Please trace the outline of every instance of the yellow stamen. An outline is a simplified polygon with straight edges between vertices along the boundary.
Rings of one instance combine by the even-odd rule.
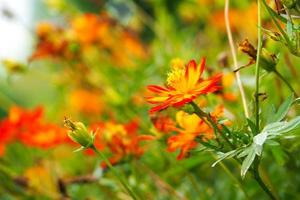
[[[174,84],[178,83],[184,75],[185,71],[185,66],[183,60],[176,58],[171,61],[171,70],[167,75],[167,85],[170,86],[174,86]]]

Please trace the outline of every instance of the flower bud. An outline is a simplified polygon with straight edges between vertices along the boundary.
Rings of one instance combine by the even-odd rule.
[[[84,124],[80,122],[72,122],[70,119],[66,118],[65,118],[64,122],[65,126],[69,129],[68,135],[70,138],[72,140],[77,143],[81,145],[82,147],[87,148],[91,147],[94,143],[94,141],[95,135],[89,132]]]
[[[278,61],[276,55],[273,54],[268,51],[267,49],[263,48],[262,49],[260,56],[260,67],[261,67],[266,70],[266,71],[271,72],[276,70],[276,66]],[[251,43],[246,39],[241,43],[239,45],[239,50],[248,55],[252,61],[256,61],[256,57],[257,51]]]
[[[260,58],[261,59],[260,66],[264,69],[269,72],[275,71],[276,67],[278,60],[277,62],[277,57],[273,54],[268,51],[264,48],[263,47]]]

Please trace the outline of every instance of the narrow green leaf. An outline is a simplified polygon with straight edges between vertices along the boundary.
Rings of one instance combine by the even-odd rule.
[[[253,133],[253,135],[257,134],[258,132],[256,125],[249,119],[247,117],[247,121],[249,128],[250,128],[252,133]]]
[[[280,106],[278,110],[272,119],[268,123],[281,121],[286,115],[288,113],[289,109],[293,102],[293,99],[294,95],[292,93]]]
[[[217,161],[216,161],[212,164],[212,168],[213,167],[217,164],[223,160],[227,158],[231,158],[238,154],[240,151],[241,150],[235,149],[237,150],[233,150],[225,153],[220,154],[220,155]]]
[[[289,21],[287,21],[286,26],[287,35],[291,38],[293,38],[293,26],[291,22]]]
[[[268,134],[269,137],[270,135],[269,139],[291,131],[297,128],[300,124],[300,116],[297,116],[297,117],[293,119],[288,122],[284,121],[285,122],[275,122],[267,125],[262,131],[263,134],[264,132]]]
[[[300,97],[298,98],[296,98],[293,102],[293,104],[300,104]]]
[[[247,156],[244,160],[242,164],[241,171],[241,177],[244,178],[244,177],[252,164],[256,156],[255,150],[253,149],[251,149],[251,150]]]
[[[246,148],[237,156],[237,158],[241,158],[246,156],[250,153],[252,146],[250,146]]]

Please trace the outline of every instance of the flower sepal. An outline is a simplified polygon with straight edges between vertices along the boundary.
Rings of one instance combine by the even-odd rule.
[[[82,150],[93,147],[96,133],[89,132],[86,127],[82,122],[74,122],[67,118],[65,118],[64,122],[65,126],[69,129],[68,136],[70,139],[76,143],[80,144],[82,146],[78,149],[74,151],[76,152],[80,151]]]

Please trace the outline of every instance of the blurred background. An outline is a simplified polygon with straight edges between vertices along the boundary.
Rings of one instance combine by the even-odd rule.
[[[232,129],[239,130],[245,127],[240,96],[234,78],[232,60],[226,32],[223,0],[40,0],[0,0],[0,199],[131,199],[119,186],[118,182],[100,159],[90,151],[72,152],[79,147],[68,138],[66,130],[63,126],[64,117],[84,122],[90,130],[99,130],[96,141],[96,147],[105,153],[118,170],[125,174],[135,192],[146,199],[267,199],[249,174],[243,181],[248,197],[241,191],[235,179],[229,174],[224,172],[224,165],[210,167],[216,158],[210,153],[203,153],[200,147],[195,148],[187,159],[177,160],[178,151],[169,153],[166,145],[168,137],[156,123],[160,119],[158,115],[150,116],[148,112],[150,107],[144,99],[149,94],[145,87],[149,84],[163,84],[171,65],[181,59],[185,63],[194,58],[198,63],[203,56],[207,59],[206,77],[219,72],[223,73],[222,92],[204,98],[208,110],[213,110],[218,105],[224,105],[224,117],[234,122]],[[300,141],[297,137],[293,142],[282,141],[282,146],[266,149],[266,158],[262,163],[268,171],[270,181],[276,186],[278,195],[284,199],[300,199],[299,150]],[[240,1],[231,1],[230,10],[230,21],[236,46],[246,39],[255,46],[257,42],[257,6],[255,1],[248,0]],[[299,93],[300,88],[299,79],[299,58],[290,54],[288,49],[278,42],[264,38],[264,47],[279,58],[277,68]],[[262,112],[266,113],[279,104],[292,92],[273,74],[263,70],[261,84]],[[255,84],[254,65],[250,65],[240,71],[249,104],[249,109],[253,111],[253,97]],[[268,15],[263,12],[263,28],[270,31],[276,31]],[[238,66],[248,65],[250,57],[238,50]],[[239,168],[231,161],[226,161],[227,169],[239,178]],[[162,113],[175,119],[176,109],[170,109]],[[299,114],[299,106],[290,112],[291,116]],[[159,139],[149,141],[149,135]],[[268,3],[275,8],[274,0]]]

